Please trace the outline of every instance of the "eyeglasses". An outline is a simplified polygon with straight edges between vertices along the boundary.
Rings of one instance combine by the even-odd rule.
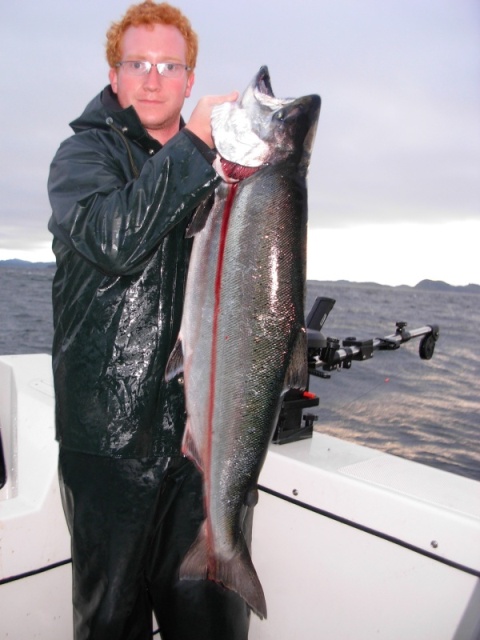
[[[191,67],[178,63],[168,62],[152,63],[148,61],[143,61],[130,60],[126,61],[121,61],[114,66],[119,67],[123,67],[124,71],[129,75],[136,76],[148,75],[153,67],[156,67],[158,73],[164,77],[169,78],[179,78],[186,71],[190,71]]]

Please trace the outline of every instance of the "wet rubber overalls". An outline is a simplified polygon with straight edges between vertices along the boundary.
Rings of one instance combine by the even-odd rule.
[[[201,479],[193,465],[179,454],[185,419],[183,387],[177,378],[165,383],[164,370],[179,331],[190,247],[184,231],[194,210],[212,191],[220,180],[212,167],[212,151],[184,128],[163,147],[146,133],[133,108],[122,109],[108,86],[71,125],[75,133],[61,145],[52,163],[48,184],[52,215],[49,223],[57,265],[53,286],[54,340],[52,357],[56,399],[56,435],[60,444],[59,473],[63,504],[72,539],[74,623],[76,640],[141,640],[151,637],[153,609],[163,640],[246,640],[249,615],[242,599],[210,581],[178,581],[178,565],[195,538],[203,516]]]

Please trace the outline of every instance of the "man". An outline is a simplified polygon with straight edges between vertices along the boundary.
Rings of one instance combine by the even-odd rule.
[[[106,35],[110,84],[71,125],[75,134],[61,145],[51,165],[49,187],[52,215],[49,225],[58,266],[53,285],[54,325],[53,365],[56,396],[56,431],[60,445],[59,476],[65,513],[72,538],[74,623],[76,640],[133,640],[150,638],[153,608],[163,640],[244,640],[248,633],[248,612],[239,596],[209,581],[178,581],[178,566],[195,537],[203,516],[201,480],[193,465],[179,454],[185,419],[184,397],[180,379],[165,383],[164,370],[179,329],[190,246],[184,232],[194,210],[213,190],[220,180],[211,165],[213,158],[210,116],[213,105],[237,98],[237,94],[201,98],[184,127],[179,112],[192,89],[198,42],[188,20],[176,8],[148,0],[130,8],[121,21],[113,24]]]

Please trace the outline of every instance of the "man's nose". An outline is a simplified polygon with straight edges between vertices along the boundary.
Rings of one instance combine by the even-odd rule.
[[[153,89],[157,89],[161,84],[163,80],[162,76],[158,71],[156,66],[152,65],[151,69],[150,69],[149,73],[145,74],[144,86]]]

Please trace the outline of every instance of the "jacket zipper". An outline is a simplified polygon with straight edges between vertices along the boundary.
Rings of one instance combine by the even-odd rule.
[[[120,136],[126,148],[130,164],[134,177],[135,178],[139,177],[140,173],[134,161],[132,151],[131,151],[127,137],[124,135],[123,131],[114,125],[113,118],[109,117],[106,120],[106,124],[115,132]]]

